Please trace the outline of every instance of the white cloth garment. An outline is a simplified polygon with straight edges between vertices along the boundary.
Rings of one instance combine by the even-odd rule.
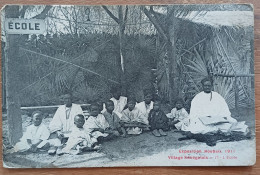
[[[30,139],[33,145],[34,144],[38,143],[41,139],[42,140],[40,144],[36,147],[38,148],[42,148],[47,142],[48,137],[49,139],[50,133],[48,129],[45,125],[41,123],[39,126],[36,126],[33,124],[27,127],[26,131],[25,132],[20,140],[14,147],[14,151],[16,152],[20,151],[19,152],[27,151],[31,146],[28,144],[27,139]]]
[[[84,127],[86,128],[87,132],[91,133],[91,135],[95,138],[97,138],[101,136],[105,137],[109,135],[108,133],[101,133],[100,131],[96,131],[92,132],[95,128],[100,128],[104,130],[108,128],[109,126],[109,125],[104,116],[102,115],[104,114],[98,114],[98,116],[94,117],[95,116],[90,116],[85,123]]]
[[[79,128],[75,126],[74,126],[67,142],[65,147],[63,148],[62,152],[66,153],[70,153],[71,149],[77,146],[79,143],[84,142],[84,146],[86,146],[90,148],[95,142],[97,142],[96,138],[91,137],[90,133],[88,132],[86,128]]]
[[[232,125],[236,125],[241,127],[236,127],[236,131],[240,131],[242,132],[246,130],[248,126],[242,123],[238,122],[237,121],[236,119],[232,118],[227,104],[225,100],[221,95],[216,92],[213,91],[210,93],[201,92],[195,96],[191,103],[191,107],[189,119],[189,125],[185,130],[195,134],[199,133],[203,134],[211,132],[218,132],[216,131],[228,132],[232,131]],[[203,118],[208,117],[206,116],[210,116],[215,122],[215,124],[213,123],[207,125],[203,123]],[[216,120],[223,121],[223,119],[226,120],[226,123],[218,124],[216,123],[220,123]],[[239,126],[237,123],[240,123]]]
[[[150,112],[153,108],[153,103],[155,102],[151,101],[152,102],[148,105],[143,101],[139,103],[136,105],[136,109],[137,107],[144,115],[148,120],[148,117]]]
[[[59,130],[66,134],[66,133],[70,133],[72,128],[74,125],[74,117],[79,114],[83,114],[82,108],[77,104],[71,104],[73,105],[69,108],[66,107],[66,105],[61,105],[57,110],[52,120],[49,125],[50,132],[52,133]]]
[[[118,100],[113,97],[109,100],[112,100],[114,104],[114,108],[113,112],[116,113],[119,118],[123,117],[122,116],[122,110],[123,112],[125,105],[126,107],[127,101],[127,97],[121,96],[120,96],[119,100]],[[105,104],[103,104],[103,110],[100,112],[103,113],[106,111]]]
[[[148,118],[146,118],[142,112],[136,107],[131,111],[127,108],[128,109],[126,109],[122,112],[122,116],[121,121],[128,123],[135,122],[146,124],[148,125],[149,121],[148,123]],[[140,134],[142,133],[142,129],[138,127],[130,127],[126,128],[127,133],[130,134]]]
[[[179,122],[175,124],[175,127],[179,130],[185,130],[188,125],[188,119],[189,115],[185,109],[183,108],[182,108],[178,110],[175,108],[174,108],[170,111],[172,112],[166,115],[169,118],[175,120],[173,121],[178,121],[179,119]]]

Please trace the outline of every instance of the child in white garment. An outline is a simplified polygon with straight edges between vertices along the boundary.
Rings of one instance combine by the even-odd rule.
[[[172,128],[176,128],[178,130],[184,130],[188,123],[188,116],[189,116],[187,112],[183,106],[184,106],[184,102],[182,98],[177,98],[175,101],[175,109],[174,107],[171,111],[171,113],[167,114],[167,116],[169,119],[169,126]]]
[[[149,127],[148,122],[148,120],[144,115],[136,106],[136,99],[132,96],[130,96],[127,100],[127,109],[125,109],[122,113],[122,117],[120,121],[121,126],[126,130],[126,132],[124,136],[125,138],[126,134],[131,135],[137,135],[141,134],[144,128],[146,128],[145,129]]]
[[[97,142],[97,139],[91,136],[89,132],[84,128],[85,120],[84,116],[81,114],[77,114],[79,115],[75,116],[74,121],[75,126],[73,128],[66,145],[63,149],[61,154],[63,153],[78,154],[86,150],[91,150],[93,145],[93,144]]]
[[[26,151],[35,152],[38,150],[43,149],[48,147],[47,141],[48,137],[49,139],[50,133],[47,127],[42,123],[43,117],[42,112],[40,111],[36,111],[32,113],[32,119],[33,124],[27,127],[26,131],[25,132],[19,142],[14,146],[13,151],[14,152],[24,152]]]

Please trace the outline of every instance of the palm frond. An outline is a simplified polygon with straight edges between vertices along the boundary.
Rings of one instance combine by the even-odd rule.
[[[226,101],[230,109],[234,109],[235,107],[235,98],[234,85],[232,81],[230,80],[229,82],[225,82],[224,83],[223,78],[219,78],[214,80],[214,91],[218,92]]]

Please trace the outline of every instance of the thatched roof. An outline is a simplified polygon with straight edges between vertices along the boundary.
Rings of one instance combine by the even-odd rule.
[[[254,15],[252,11],[193,11],[188,14],[188,15],[178,17],[184,20],[188,20],[193,22],[212,26],[216,28],[218,28],[222,26],[237,27],[246,27],[253,26],[254,24]]]

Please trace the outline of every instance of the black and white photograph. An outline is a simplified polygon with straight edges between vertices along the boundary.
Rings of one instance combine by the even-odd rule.
[[[252,4],[191,4],[187,5],[103,5],[91,6],[61,5],[7,5],[1,11],[2,108],[3,164],[4,168],[53,168],[98,167],[161,166],[251,166],[255,164],[256,158],[255,127],[255,84],[254,61],[254,9]]]

